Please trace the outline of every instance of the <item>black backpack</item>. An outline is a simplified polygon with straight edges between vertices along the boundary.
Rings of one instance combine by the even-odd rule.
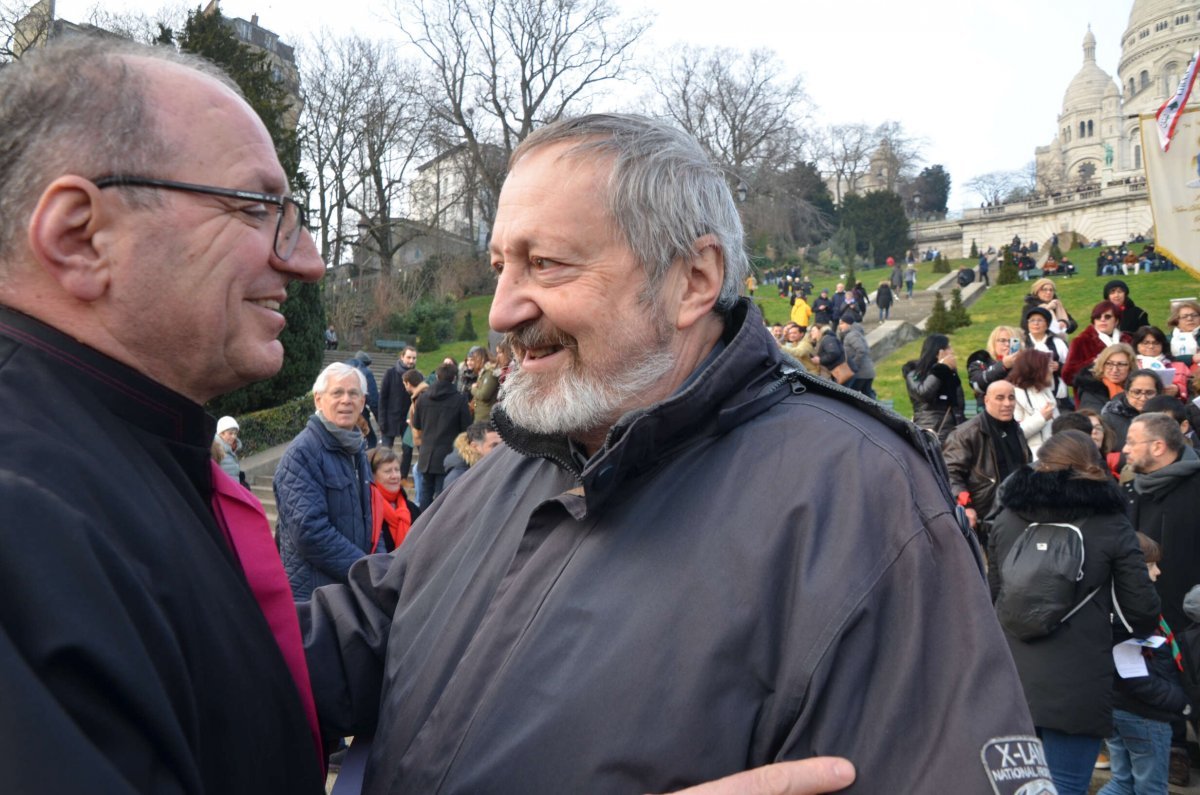
[[[1100,588],[1095,589],[1080,601],[1075,601],[1077,585],[1083,577],[1084,547],[1082,532],[1078,526],[1064,523],[1030,523],[1004,558],[999,567],[1001,586],[995,605],[997,616],[1001,624],[1010,634],[1023,641],[1031,640],[1048,634],[1086,604]]]
[[[1200,709],[1200,624],[1194,623],[1181,632],[1175,634],[1175,638],[1181,654],[1181,682],[1194,711]]]

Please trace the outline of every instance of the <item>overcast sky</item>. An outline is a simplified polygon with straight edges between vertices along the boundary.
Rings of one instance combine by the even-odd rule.
[[[953,177],[950,210],[979,205],[979,198],[962,187],[967,180],[984,172],[1020,169],[1033,159],[1035,147],[1049,143],[1055,132],[1065,90],[1083,63],[1082,41],[1090,23],[1097,40],[1097,64],[1115,79],[1132,0],[1007,0],[1003,3],[974,0],[819,0],[799,0],[786,6],[774,0],[617,0],[630,13],[651,13],[656,18],[643,52],[668,52],[680,46],[772,48],[793,72],[800,75],[816,107],[818,123],[899,121],[911,135],[924,139],[924,164],[941,163]],[[285,42],[303,48],[312,32],[323,27],[337,33],[353,31],[376,38],[398,35],[386,12],[389,4],[364,0],[222,0],[225,15],[246,18],[257,12],[262,26],[279,33]],[[96,0],[57,0],[57,15],[75,22],[86,19]],[[139,9],[151,14],[164,5],[163,0],[111,0],[106,7]]]

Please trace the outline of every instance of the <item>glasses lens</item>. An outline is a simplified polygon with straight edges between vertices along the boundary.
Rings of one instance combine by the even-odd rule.
[[[293,253],[298,243],[303,223],[303,208],[293,199],[284,197],[280,212],[274,243],[276,255],[282,260],[286,261]]]
[[[1114,319],[1114,315],[1110,313],[1105,313],[1100,316],[1099,319],[1110,320]]]
[[[1109,361],[1104,364],[1104,368],[1118,369],[1128,368],[1129,364],[1128,362],[1121,361],[1119,362]]]
[[[1139,390],[1135,389],[1130,391],[1130,395],[1137,397],[1151,397],[1157,395],[1157,392],[1153,390]]]

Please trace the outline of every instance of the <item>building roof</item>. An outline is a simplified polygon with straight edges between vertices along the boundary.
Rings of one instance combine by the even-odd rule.
[[[1095,57],[1096,40],[1089,27],[1083,41],[1084,58],[1082,67],[1070,83],[1065,93],[1063,103],[1063,115],[1077,110],[1098,108],[1105,97],[1119,95],[1119,89],[1112,77],[1097,65]]]

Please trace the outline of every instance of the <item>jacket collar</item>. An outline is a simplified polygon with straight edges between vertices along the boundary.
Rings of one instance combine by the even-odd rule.
[[[717,435],[742,424],[769,406],[755,399],[778,372],[784,359],[779,347],[764,325],[760,311],[748,298],[741,298],[725,317],[724,349],[684,387],[664,400],[624,415],[610,430],[602,448],[581,466],[567,437],[532,433],[513,424],[504,411],[502,401],[493,412],[493,423],[506,443],[522,455],[547,459],[574,476],[583,485],[588,511],[595,511],[614,495],[621,483],[650,471],[676,456],[681,448],[703,436]]]

